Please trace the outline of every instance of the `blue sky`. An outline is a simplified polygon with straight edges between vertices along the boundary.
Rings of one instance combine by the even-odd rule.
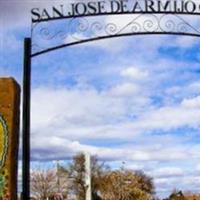
[[[32,135],[31,139],[32,147],[32,159],[36,162],[59,160],[66,160],[76,153],[82,151],[86,151],[98,155],[100,159],[105,160],[114,168],[120,167],[125,161],[125,168],[140,169],[154,178],[158,195],[166,197],[174,188],[193,191],[197,191],[200,186],[200,142],[199,138],[200,122],[200,81],[199,77],[200,69],[199,38],[168,36],[137,36],[100,41],[67,48],[38,57],[33,58],[32,67]],[[30,35],[30,9],[39,5],[37,1],[9,1],[0,1],[1,28],[0,33],[1,38],[0,59],[0,76],[14,76],[20,84],[22,80],[23,50],[23,38]],[[123,26],[124,22],[132,20],[131,16],[115,18],[105,16],[102,21],[107,22],[111,21]],[[189,17],[187,20],[198,27],[198,19]],[[43,1],[40,6],[55,4],[59,2]],[[74,35],[80,38],[86,37],[73,31],[70,42]],[[37,40],[42,45],[53,45]],[[54,42],[69,42],[68,36],[65,40]]]

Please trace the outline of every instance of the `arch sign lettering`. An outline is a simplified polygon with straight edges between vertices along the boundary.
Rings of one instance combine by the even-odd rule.
[[[98,0],[96,1],[82,1],[74,3],[69,3],[52,6],[51,8],[34,8],[31,10],[32,20],[32,57],[51,51],[68,46],[75,45],[82,43],[110,38],[136,35],[159,34],[183,35],[200,37],[200,30],[197,23],[200,12],[200,1],[196,0],[107,0]],[[193,20],[191,20],[191,15],[193,16]]]
[[[30,147],[30,95],[31,91],[30,87],[31,83],[31,59],[43,54],[67,47],[85,43],[104,39],[138,35],[174,35],[200,37],[200,25],[199,21],[200,17],[200,0],[94,0],[88,1],[82,0],[70,2],[66,0],[66,3],[59,4],[58,2],[54,5],[43,8],[40,6],[32,8],[30,12],[31,12],[32,21],[31,26],[31,37],[25,38],[24,43],[24,64],[23,119],[23,199],[28,199],[29,195]]]

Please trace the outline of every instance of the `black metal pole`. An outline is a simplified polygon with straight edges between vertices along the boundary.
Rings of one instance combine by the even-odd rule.
[[[23,112],[22,137],[22,199],[25,200],[29,200],[30,198],[30,104],[31,98],[30,100],[31,94],[31,38],[25,38],[24,41],[24,57],[23,86]]]

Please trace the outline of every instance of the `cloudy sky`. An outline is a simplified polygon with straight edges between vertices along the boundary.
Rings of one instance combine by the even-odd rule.
[[[153,177],[157,188],[157,194],[161,196],[167,196],[174,188],[199,192],[200,182],[200,141],[199,137],[200,123],[200,69],[199,38],[178,36],[133,36],[106,40],[84,44],[67,48],[32,58],[32,117],[31,140],[32,146],[31,155],[33,162],[48,162],[54,160],[66,160],[76,153],[82,151],[97,155],[114,168],[120,168],[125,161],[125,167],[136,170],[142,170]],[[34,7],[47,7],[51,5],[59,5],[60,1],[50,1],[6,0],[0,0],[0,76],[13,76],[21,85],[22,79],[23,53],[23,38],[31,35],[31,20],[30,9]],[[85,35],[73,31],[62,37],[49,41],[43,39],[37,29],[33,35],[33,43],[41,48],[48,47],[58,42],[65,43],[94,34],[90,32]],[[120,29],[139,16],[113,17],[109,16],[100,18],[104,23],[109,22],[115,23]],[[63,24],[43,24],[44,27],[48,26],[54,30],[63,28]],[[186,18],[188,23],[198,25],[198,18]],[[103,30],[98,29],[102,35]],[[174,21],[181,20],[177,17]],[[65,25],[70,22],[64,21]]]

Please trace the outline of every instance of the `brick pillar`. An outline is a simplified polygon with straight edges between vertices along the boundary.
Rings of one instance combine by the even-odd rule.
[[[19,118],[20,96],[20,87],[14,79],[10,78],[0,78],[0,200],[17,200],[17,175],[18,157],[19,135]]]

